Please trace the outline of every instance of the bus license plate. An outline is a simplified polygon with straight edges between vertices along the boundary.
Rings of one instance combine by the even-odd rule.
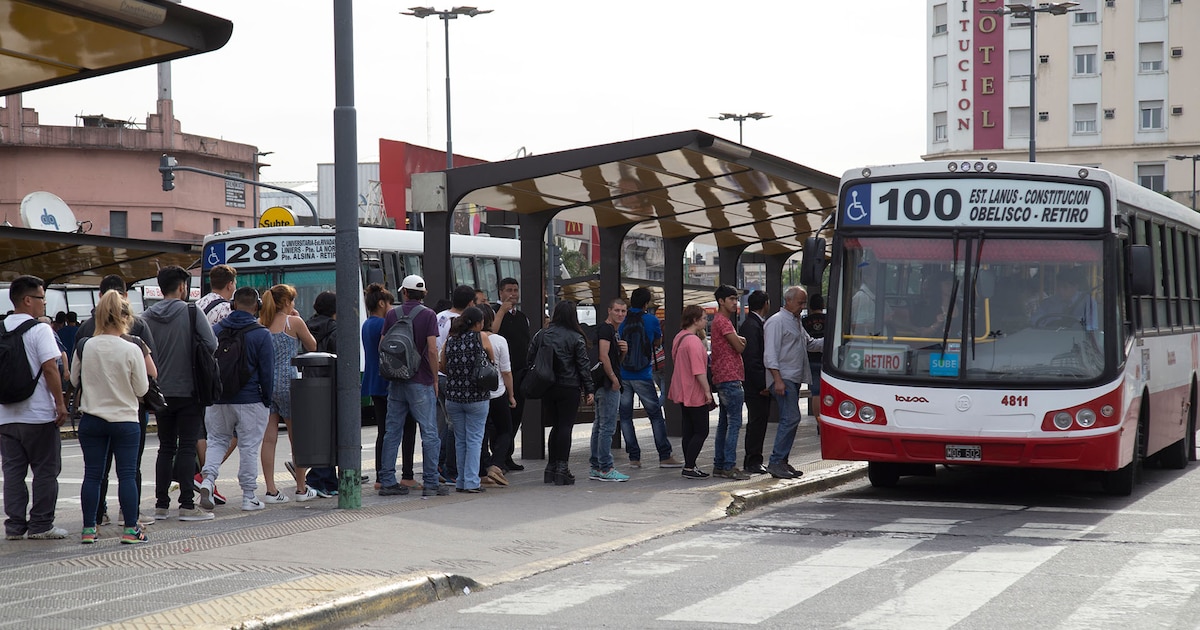
[[[955,445],[949,444],[945,446],[946,459],[952,461],[981,461],[981,446],[977,445]]]

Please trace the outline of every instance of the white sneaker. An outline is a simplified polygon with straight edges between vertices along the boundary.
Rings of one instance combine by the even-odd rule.
[[[198,486],[199,498],[198,505],[205,510],[212,510],[216,507],[213,500],[214,484],[213,479],[205,478]]]
[[[301,502],[306,502],[319,497],[314,488],[308,487],[304,493],[297,491],[295,497],[296,501]]]
[[[256,498],[244,498],[242,504],[242,511],[256,511],[265,509],[265,504]]]
[[[67,530],[57,527],[52,526],[49,530],[35,534],[31,533],[26,535],[26,539],[39,540],[64,539],[68,534]]]
[[[185,509],[180,507],[179,512],[179,521],[202,521],[211,520],[215,517],[213,513],[199,508]]]
[[[153,516],[155,520],[166,520],[170,518],[170,513],[169,509],[165,508],[155,508]]]
[[[156,522],[156,518],[150,514],[139,512],[138,524],[144,527],[147,526],[152,525]]]
[[[277,494],[264,493],[263,502],[269,504],[280,504],[288,502],[289,498],[281,492],[277,492]]]

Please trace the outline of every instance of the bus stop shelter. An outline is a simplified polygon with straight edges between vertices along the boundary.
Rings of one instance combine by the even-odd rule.
[[[836,205],[838,177],[700,131],[692,130],[414,176],[414,211],[423,213],[426,249],[424,279],[434,295],[450,294],[452,277],[449,236],[453,223],[451,210],[467,202],[512,213],[520,226],[522,310],[528,314],[542,313],[546,270],[543,260],[546,229],[554,218],[597,225],[600,236],[600,267],[598,277],[587,281],[600,319],[609,300],[624,295],[623,284],[636,285],[639,281],[621,276],[621,250],[625,238],[640,233],[661,233],[665,261],[663,282],[664,334],[668,340],[678,333],[682,308],[701,294],[696,287],[686,287],[693,299],[685,302],[684,251],[693,242],[717,247],[719,255],[719,283],[734,285],[738,262],[751,255],[766,263],[767,291],[776,307],[782,292],[782,272],[787,260],[800,251],[807,237],[816,235]],[[526,406],[521,450],[526,459],[544,453],[545,439],[536,405]],[[672,433],[678,435],[678,413],[673,404],[664,404]],[[541,317],[530,317],[535,330],[542,326]]]

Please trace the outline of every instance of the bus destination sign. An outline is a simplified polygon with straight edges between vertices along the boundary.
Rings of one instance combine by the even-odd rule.
[[[1091,185],[1008,179],[965,178],[908,180],[856,184],[845,189],[841,199],[840,225],[849,226],[1015,228],[1060,229],[1100,228],[1104,226],[1106,213],[1102,189]]]
[[[333,235],[297,235],[293,236],[264,236],[248,240],[208,243],[203,254],[203,269],[207,270],[219,264],[240,265],[252,266],[275,263],[310,264],[335,263],[336,258],[335,239]]]

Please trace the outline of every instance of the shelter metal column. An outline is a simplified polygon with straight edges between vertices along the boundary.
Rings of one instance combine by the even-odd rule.
[[[531,334],[536,334],[543,326],[548,299],[545,295],[545,268],[543,263],[546,229],[556,212],[544,212],[530,215],[524,214],[519,215],[521,261],[520,268],[521,309],[530,320]],[[524,407],[521,419],[521,458],[526,460],[533,459],[544,459],[546,455],[546,437],[542,419],[540,401],[528,400]],[[513,357],[514,360],[525,361],[527,357]],[[521,384],[514,383],[518,388]]]
[[[424,228],[424,250],[422,276],[428,289],[425,302],[431,309],[439,298],[450,297],[453,287],[453,279],[450,249],[450,235],[453,216],[453,210],[442,212],[424,212],[422,216]]]
[[[673,364],[670,354],[673,340],[680,330],[681,313],[684,306],[683,301],[684,254],[688,244],[693,240],[693,236],[664,239],[664,293],[663,342],[667,357],[662,372],[663,409],[669,436],[677,437],[682,436],[682,418],[680,406],[667,400],[665,394],[669,392]]]
[[[744,244],[739,246],[723,247],[718,249],[719,264],[718,277],[718,283],[730,285],[740,289],[742,288],[738,282],[737,272],[742,254],[748,245]]]
[[[792,254],[777,254],[773,255],[764,256],[766,263],[766,290],[770,300],[771,306],[770,312],[773,314],[782,304],[782,294],[784,289],[782,279],[782,271]]]

